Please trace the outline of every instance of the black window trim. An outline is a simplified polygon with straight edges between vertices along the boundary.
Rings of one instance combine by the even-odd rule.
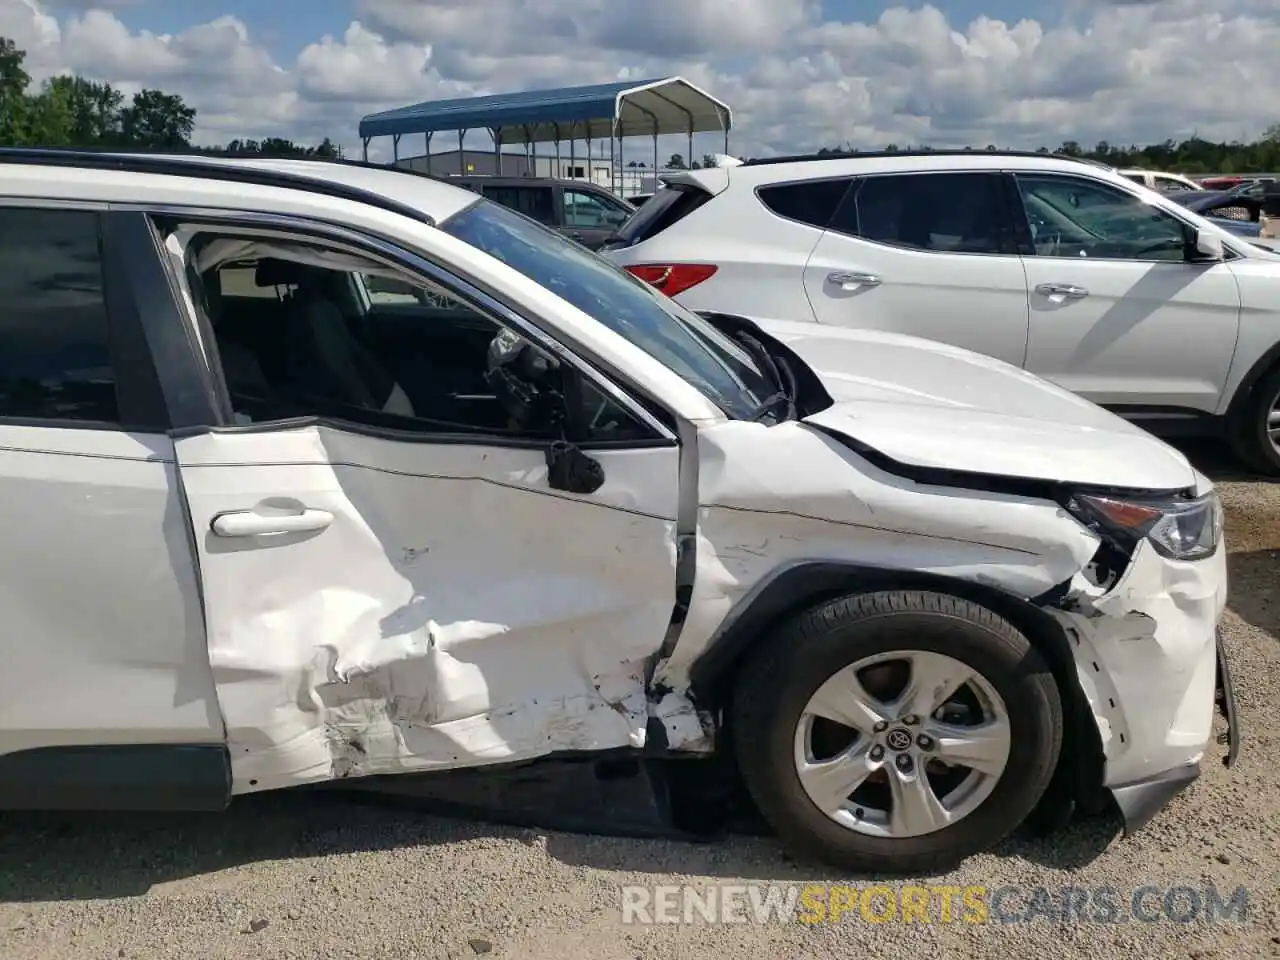
[[[850,192],[861,183],[862,175],[846,174],[817,177],[807,177],[769,182],[756,185],[752,190],[757,201],[768,214],[781,220],[822,232],[826,231],[837,213],[848,200]],[[787,216],[772,208],[762,195],[762,191],[767,191],[772,189],[841,181],[848,181],[839,201],[832,207],[826,224],[819,225]]]
[[[0,417],[0,424],[55,429],[87,430],[158,435],[166,433],[172,425],[161,388],[159,376],[141,323],[146,312],[138,301],[131,278],[124,268],[128,259],[115,245],[106,241],[113,238],[114,215],[109,204],[98,201],[11,195],[0,198],[0,210],[49,211],[77,212],[93,215],[95,223],[108,349],[112,368],[117,417],[114,422],[71,418]]]
[[[1142,197],[1127,191],[1120,185],[1079,172],[1070,172],[1054,170],[1013,169],[1005,171],[1009,186],[1005,193],[1010,202],[1016,201],[1017,219],[1022,256],[1033,257],[1038,260],[1068,260],[1077,264],[1082,258],[1039,254],[1031,244],[1029,225],[1017,181],[1019,177],[1027,177],[1082,182],[1098,188],[1127,196],[1136,201],[1144,201]],[[1102,257],[1088,257],[1087,261],[1101,263],[1122,263],[1156,265],[1212,266],[1213,262],[1197,262],[1169,260]],[[1177,210],[1159,206],[1157,210],[1181,225],[1189,237],[1193,237],[1197,226],[1180,215]],[[1242,255],[1224,239],[1223,244],[1225,255],[1223,263],[1240,259]]]
[[[352,228],[304,217],[192,207],[137,204],[154,220],[176,221],[189,231],[234,233],[261,232],[342,247],[379,260],[430,280],[492,319],[515,330],[570,365],[652,432],[652,438],[620,441],[585,441],[578,444],[583,450],[638,449],[679,446],[678,420],[659,400],[657,404],[672,417],[672,424],[663,423],[632,391],[630,380],[575,345],[564,344],[478,283],[401,246],[398,241]],[[218,413],[205,423],[186,425],[176,430],[175,437],[212,433],[275,433],[313,424],[404,443],[471,445],[543,450],[549,441],[544,438],[521,438],[491,434],[404,430],[321,416],[263,421],[247,425],[235,423],[229,407],[218,403]],[[185,327],[200,324],[205,343],[213,345],[212,333],[199,310],[192,318],[183,303],[173,301]],[[220,393],[227,391],[215,348],[207,351],[215,366]],[[165,263],[171,281],[175,280],[173,264]]]
[[[1020,249],[1016,239],[1015,220],[1005,192],[1001,187],[1000,180],[1005,173],[997,168],[960,168],[918,169],[898,171],[876,171],[858,175],[852,189],[846,192],[839,208],[841,212],[847,204],[856,204],[859,195],[868,182],[877,179],[949,175],[973,175],[986,176],[994,179],[996,200],[999,205],[997,225],[1002,244],[1008,249],[998,252],[932,250],[875,240],[843,231],[829,225],[826,232],[848,239],[869,244],[883,249],[935,256],[950,256],[1009,259],[1020,256]]]

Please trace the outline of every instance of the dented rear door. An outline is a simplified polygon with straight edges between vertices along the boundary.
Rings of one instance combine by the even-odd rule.
[[[236,793],[370,774],[429,770],[525,759],[557,751],[642,746],[646,723],[645,662],[661,645],[674,603],[678,445],[594,451],[606,470],[605,484],[589,497],[558,492],[548,487],[543,449],[452,441],[396,440],[325,425],[277,424],[183,437],[174,445],[199,551],[212,669],[226,726]]]

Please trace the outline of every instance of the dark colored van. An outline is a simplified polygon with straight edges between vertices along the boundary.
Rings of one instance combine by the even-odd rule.
[[[492,201],[516,210],[552,228],[596,251],[635,211],[635,207],[602,187],[584,181],[514,176],[463,175],[446,177],[448,181],[478,192]]]

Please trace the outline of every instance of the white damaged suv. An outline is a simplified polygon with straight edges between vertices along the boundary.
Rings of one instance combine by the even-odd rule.
[[[696,315],[573,242],[457,186],[403,171],[344,163],[217,160],[0,150],[0,311],[8,346],[0,358],[0,525],[8,623],[0,688],[0,807],[220,809],[238,795],[311,785],[430,781],[449,772],[563,758],[731,758],[755,805],[793,850],[851,869],[923,872],[990,847],[1034,813],[1113,798],[1133,828],[1193,779],[1214,740],[1215,702],[1227,718],[1228,761],[1237,751],[1230,682],[1216,630],[1227,592],[1221,506],[1209,482],[1178,452],[1112,414],[1014,367],[955,347],[889,334]]]

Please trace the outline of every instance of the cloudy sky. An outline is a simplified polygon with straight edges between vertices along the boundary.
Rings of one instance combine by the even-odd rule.
[[[804,150],[847,141],[867,149],[896,144],[1054,146],[1066,139],[1142,143],[1189,136],[1249,140],[1280,119],[1280,0],[788,0],[0,0],[0,32],[28,51],[28,70],[38,79],[66,71],[115,83],[127,91],[150,85],[179,93],[198,110],[198,142],[280,135],[311,143],[326,135],[355,154],[357,122],[364,113],[437,98],[680,74],[731,104],[736,118],[731,152],[756,155]],[[695,150],[714,151],[716,137],[708,135]]]

